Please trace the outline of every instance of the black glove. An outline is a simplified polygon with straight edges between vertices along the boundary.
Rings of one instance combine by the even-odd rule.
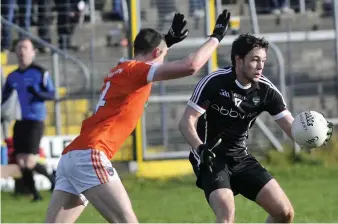
[[[212,35],[210,35],[210,37],[214,37],[218,39],[219,41],[220,42],[223,38],[225,35],[228,28],[229,23],[231,14],[226,10],[224,10],[218,17],[216,21],[215,27],[213,31]]]
[[[200,162],[201,162],[200,166],[207,168],[210,173],[212,173],[213,172],[214,160],[216,157],[216,156],[206,144],[201,144],[196,150],[200,157]]]
[[[180,42],[186,38],[189,32],[187,29],[184,32],[183,30],[187,22],[184,18],[184,15],[180,13],[175,13],[174,19],[173,19],[171,28],[170,28],[168,32],[164,37],[168,48],[169,48],[173,45]]]
[[[37,93],[36,89],[32,86],[28,86],[27,89],[28,92],[36,96],[37,94],[35,93]]]

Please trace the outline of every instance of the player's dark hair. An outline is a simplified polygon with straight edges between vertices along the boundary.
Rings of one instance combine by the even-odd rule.
[[[269,42],[263,38],[259,38],[249,34],[242,34],[233,42],[231,52],[231,57],[232,65],[235,66],[235,56],[239,56],[240,58],[244,58],[252,49],[257,48],[255,47],[262,48],[268,50],[269,44]]]
[[[137,35],[134,42],[134,55],[144,55],[149,53],[153,50],[160,45],[161,41],[165,41],[164,37],[158,32],[156,30],[149,28],[143,28],[145,29],[141,29],[139,33]]]

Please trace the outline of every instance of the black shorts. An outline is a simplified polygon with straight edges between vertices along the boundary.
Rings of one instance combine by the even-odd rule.
[[[22,153],[35,154],[39,154],[40,142],[44,132],[44,122],[40,121],[28,120],[22,120],[20,121],[16,121],[14,126],[13,137],[13,145],[15,154]]]
[[[209,197],[211,193],[215,190],[223,188],[227,188],[232,190],[235,195],[240,194],[249,199],[255,201],[257,196],[259,192],[264,186],[267,183],[273,178],[271,174],[250,154],[239,159],[236,159],[232,157],[221,155],[216,155],[215,163],[213,169],[213,173],[210,173],[206,168],[202,167],[198,169],[196,157],[190,152],[189,159],[193,167],[195,173],[197,177],[196,185],[204,191],[207,201],[209,201]]]

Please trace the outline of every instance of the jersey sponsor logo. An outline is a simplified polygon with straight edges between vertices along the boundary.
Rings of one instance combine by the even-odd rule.
[[[232,108],[228,109],[223,107],[216,104],[212,104],[211,107],[212,109],[217,110],[220,114],[224,116],[228,116],[232,118],[239,118],[243,120],[246,119],[250,119],[256,116],[257,114],[257,112],[250,113],[246,114],[241,113]]]
[[[116,70],[112,72],[111,71],[108,75],[108,78],[110,78],[117,74],[123,73],[121,72],[124,70],[120,68]]]
[[[30,84],[34,81],[33,78],[29,77],[24,77],[24,81]]]
[[[223,89],[221,89],[219,93],[220,95],[225,97],[230,98],[230,93],[227,91]]]
[[[246,100],[246,97],[241,95],[237,93],[233,93],[234,98],[237,98],[242,100]]]

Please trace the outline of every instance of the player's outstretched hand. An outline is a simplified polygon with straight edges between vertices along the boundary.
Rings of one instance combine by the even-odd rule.
[[[207,169],[211,173],[213,172],[214,160],[216,157],[216,156],[208,146],[204,144],[203,144],[198,147],[197,152],[198,152],[200,156],[201,166]]]
[[[220,42],[223,38],[225,35],[228,28],[231,14],[228,10],[224,10],[218,17],[216,21],[215,27],[211,36],[217,38],[219,41]]]
[[[171,28],[170,28],[168,32],[165,36],[165,40],[168,48],[169,48],[173,45],[180,42],[186,38],[189,32],[188,29],[183,30],[187,23],[187,22],[185,19],[183,14],[179,13],[175,13],[174,19],[173,19]]]

